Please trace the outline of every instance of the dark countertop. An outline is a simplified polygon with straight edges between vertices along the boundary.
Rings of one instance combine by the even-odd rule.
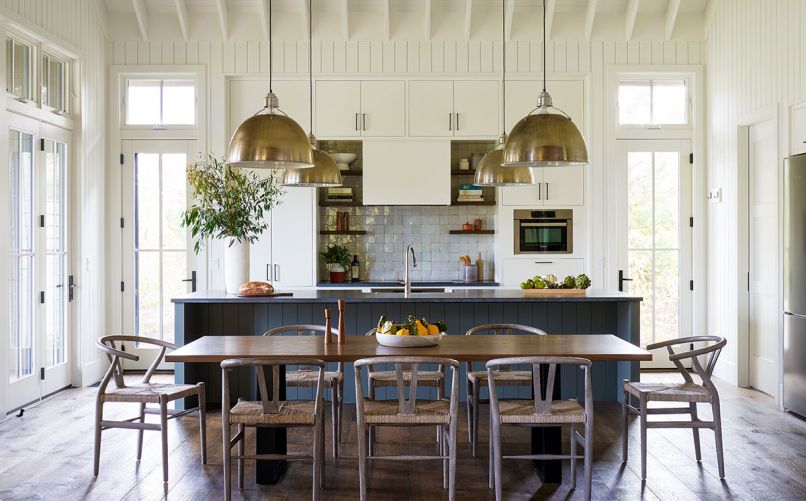
[[[501,285],[497,282],[493,281],[487,281],[467,282],[456,280],[449,280],[445,281],[416,281],[412,282],[412,287],[417,288],[425,288],[430,287],[434,288],[455,287],[495,287]],[[356,282],[332,283],[323,281],[317,283],[317,287],[350,288],[364,288],[383,287],[394,288],[403,287],[403,283],[399,281],[378,281]]]
[[[358,290],[291,290],[279,292],[292,292],[294,296],[262,297],[241,297],[234,295],[228,295],[223,291],[210,291],[198,292],[171,299],[175,303],[237,303],[248,304],[271,303],[332,303],[342,298],[348,302],[394,303],[401,302],[451,303],[456,302],[474,303],[525,302],[529,303],[542,302],[552,303],[565,302],[585,303],[590,302],[640,302],[642,297],[615,291],[588,289],[586,296],[572,296],[526,297],[520,289],[497,289],[466,289],[445,293],[422,292],[416,293],[405,299],[401,293],[365,293]]]

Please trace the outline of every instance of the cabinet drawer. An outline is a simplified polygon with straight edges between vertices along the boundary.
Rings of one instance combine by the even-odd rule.
[[[790,153],[794,155],[795,154],[806,153],[806,102],[795,107],[791,108],[790,121],[790,136],[791,140]]]
[[[575,276],[584,272],[584,259],[578,258],[561,258],[557,259],[548,257],[542,258],[539,254],[532,258],[512,258],[503,260],[503,264],[502,277],[504,286],[513,287],[517,287],[522,282],[537,275],[544,276],[551,274],[556,275],[560,281],[567,275],[571,275]]]

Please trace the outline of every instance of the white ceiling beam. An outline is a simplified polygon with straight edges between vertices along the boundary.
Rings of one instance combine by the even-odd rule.
[[[424,5],[424,36],[426,41],[431,41],[431,0],[425,0]]]
[[[226,41],[228,40],[228,11],[226,3],[226,0],[216,0],[216,5],[220,26],[221,31],[223,40]]]
[[[144,0],[132,0],[132,4],[139,28],[143,40],[148,40],[148,21],[147,16],[148,16]]]
[[[313,27],[309,27],[309,19],[312,14],[310,9],[309,0],[299,0],[302,2],[303,8],[304,17],[303,21],[304,25],[304,31],[307,38],[311,37],[310,29]],[[260,1],[265,4],[265,0]]]
[[[717,5],[717,0],[709,0],[709,1],[705,9],[704,21],[703,30],[703,36],[704,40],[707,40],[711,30],[715,18]]]
[[[391,32],[390,25],[391,21],[390,16],[390,0],[383,0],[384,29],[384,37],[386,41],[389,41],[391,37]]]
[[[345,40],[349,40],[349,0],[341,0],[342,14],[342,29]]]
[[[630,41],[632,38],[639,5],[639,0],[629,0],[626,6],[625,19],[625,37],[627,41]]]
[[[665,20],[665,40],[671,40],[675,25],[678,16],[681,0],[668,0],[666,13]]]
[[[186,42],[189,40],[189,22],[187,9],[186,5],[185,0],[174,0],[176,10],[179,24],[180,28],[183,38]]]
[[[554,17],[556,10],[556,0],[548,0],[546,4],[546,37],[549,41],[552,37],[552,28]]]
[[[506,6],[505,31],[507,40],[511,39],[513,22],[516,0],[509,0]]]
[[[472,6],[473,0],[466,0],[465,17],[465,40],[470,40],[471,35],[472,21]]]
[[[586,13],[584,30],[585,40],[591,40],[593,28],[595,20],[596,13],[598,0],[588,0],[588,3]]]

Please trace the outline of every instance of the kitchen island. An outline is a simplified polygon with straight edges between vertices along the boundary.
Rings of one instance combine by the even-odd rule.
[[[640,335],[639,309],[641,297],[616,292],[590,289],[585,296],[526,297],[519,289],[466,289],[447,292],[418,292],[407,298],[396,292],[363,292],[359,290],[294,290],[292,296],[266,297],[240,297],[217,291],[199,292],[173,299],[176,314],[175,341],[180,346],[204,336],[247,335],[259,336],[273,327],[297,324],[324,324],[324,307],[333,311],[333,327],[336,327],[337,300],[346,300],[345,320],[347,336],[362,336],[376,325],[381,315],[401,321],[411,314],[433,321],[444,320],[451,335],[462,335],[473,326],[494,323],[518,323],[537,327],[551,334],[612,334],[638,346]],[[620,400],[620,381],[625,378],[638,380],[639,362],[594,361],[592,374],[595,400]],[[177,383],[205,381],[208,386],[208,404],[220,405],[220,368],[215,364],[178,364],[174,370]],[[561,396],[565,399],[577,394],[582,387],[581,375],[564,368],[561,383]],[[247,373],[237,379],[238,388],[233,388],[233,394],[253,395],[256,387]],[[506,388],[504,398],[528,397],[529,388]],[[354,386],[345,384],[345,402],[354,402]],[[304,389],[288,389],[288,398],[307,396]],[[353,381],[352,367],[345,367],[345,382]],[[464,380],[462,376],[460,395],[465,396]]]

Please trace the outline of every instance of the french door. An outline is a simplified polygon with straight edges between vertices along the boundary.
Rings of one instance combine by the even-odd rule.
[[[69,276],[69,247],[68,172],[70,132],[10,112],[8,136],[9,154],[7,176],[9,187],[9,305],[6,320],[9,324],[9,409],[15,409],[69,385],[70,381],[70,302],[72,298]]]
[[[181,214],[189,205],[191,192],[187,184],[186,169],[189,163],[196,160],[195,141],[175,140],[137,140],[124,142],[123,189],[122,197],[123,217],[122,225],[123,273],[122,283],[123,303],[123,331],[127,334],[174,341],[175,314],[171,299],[204,287],[204,255],[195,256],[190,232],[181,226]],[[144,368],[153,358],[148,350],[141,359],[142,363],[127,363],[127,368]],[[128,351],[139,351],[139,346],[127,347]]]
[[[640,309],[641,346],[648,344],[692,335],[692,249],[690,219],[692,212],[692,180],[689,159],[691,148],[689,140],[619,140],[615,165],[618,184],[615,195],[619,201],[618,218],[618,254],[619,269],[628,281],[623,282],[624,290],[643,297]],[[643,363],[642,367],[653,368],[672,367],[665,348],[653,354],[653,362]]]

